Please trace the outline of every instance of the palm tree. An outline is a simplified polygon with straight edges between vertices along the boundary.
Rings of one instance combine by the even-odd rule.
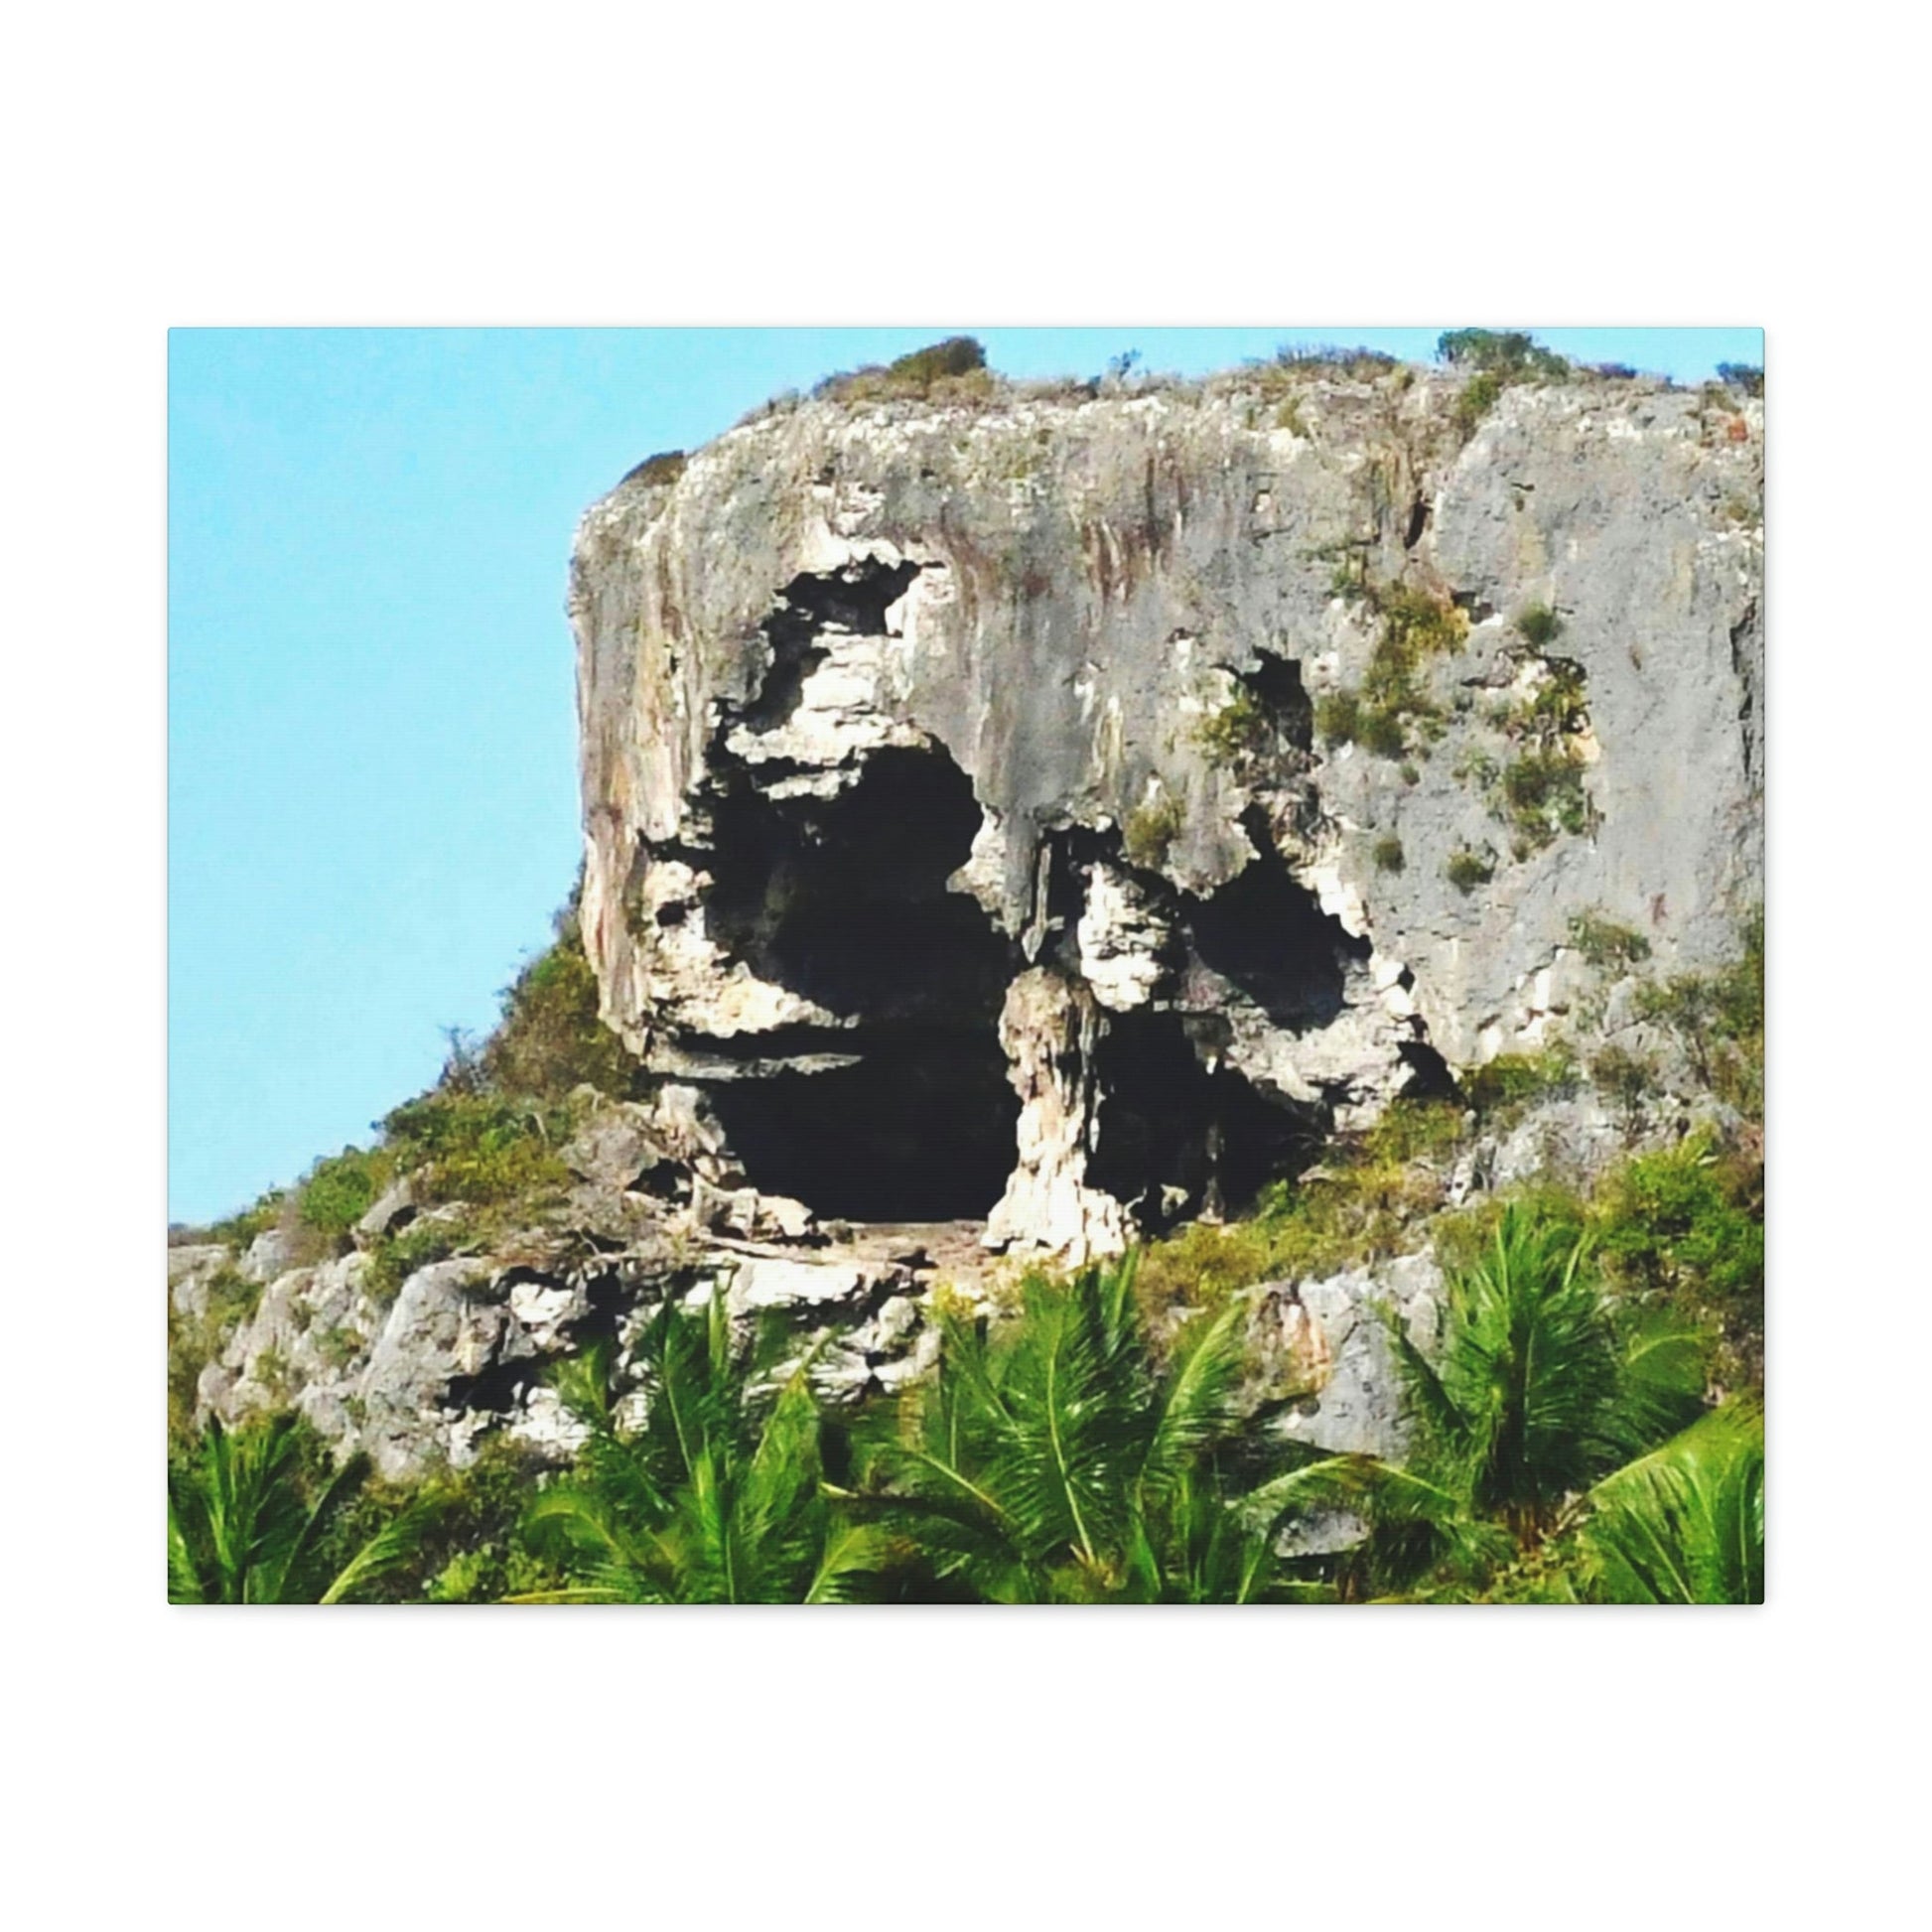
[[[590,1431],[574,1478],[542,1491],[524,1514],[525,1538],[558,1557],[570,1583],[509,1600],[593,1602],[823,1602],[845,1600],[868,1589],[885,1551],[881,1533],[840,1514],[822,1479],[826,1432],[807,1379],[809,1360],[792,1364],[775,1390],[764,1377],[772,1347],[745,1353],[736,1348],[723,1297],[696,1312],[666,1302],[642,1335],[636,1352],[642,1420],[629,1427],[614,1391],[610,1348],[600,1346],[555,1371],[555,1384],[568,1409]]]
[[[1487,1252],[1449,1279],[1442,1343],[1432,1360],[1392,1315],[1387,1323],[1413,1426],[1413,1448],[1401,1467],[1363,1456],[1331,1458],[1278,1480],[1253,1500],[1254,1509],[1327,1506],[1355,1511],[1370,1531],[1343,1574],[1348,1593],[1461,1596],[1481,1593],[1511,1561],[1549,1537],[1577,1496],[1671,1435],[1697,1413],[1705,1384],[1705,1340],[1698,1334],[1612,1303],[1589,1265],[1587,1237],[1567,1221],[1513,1203],[1503,1212]]]
[[[1622,1603],[1760,1603],[1764,1597],[1764,1419],[1761,1400],[1739,1398],[1713,1411],[1654,1450],[1603,1478],[1585,1497],[1583,1520],[1560,1552],[1566,1592],[1584,1600]]]
[[[332,1603],[347,1601],[408,1560],[427,1526],[428,1508],[421,1505],[399,1511],[341,1562],[333,1548],[345,1511],[367,1478],[368,1462],[359,1454],[343,1463],[313,1494],[303,1470],[303,1447],[296,1415],[284,1412],[231,1433],[212,1417],[189,1456],[169,1472],[169,1600],[180,1603]]]
[[[1126,1264],[1084,1270],[1065,1282],[1030,1277],[1018,1318],[994,1325],[941,1313],[942,1352],[931,1382],[905,1392],[892,1427],[875,1443],[867,1487],[853,1502],[898,1530],[921,1568],[924,1593],[952,1593],[983,1601],[1244,1601],[1309,1593],[1286,1578],[1268,1534],[1236,1511],[1234,1391],[1241,1365],[1238,1305],[1184,1334],[1166,1362],[1157,1359],[1134,1301],[1132,1258]]]

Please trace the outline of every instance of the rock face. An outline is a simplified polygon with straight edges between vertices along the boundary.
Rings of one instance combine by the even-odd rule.
[[[668,1300],[701,1303],[722,1294],[735,1324],[775,1323],[796,1342],[819,1394],[835,1402],[896,1389],[933,1362],[938,1334],[927,1318],[925,1292],[940,1276],[928,1251],[953,1230],[876,1230],[864,1239],[833,1240],[798,1202],[759,1195],[718,1147],[721,1134],[697,1090],[668,1083],[649,1106],[611,1102],[582,1089],[586,1119],[563,1153],[582,1183],[543,1221],[383,1280],[368,1250],[277,1272],[199,1376],[198,1407],[231,1422],[287,1406],[304,1416],[343,1455],[364,1449],[382,1474],[400,1479],[470,1462],[483,1436],[501,1432],[538,1459],[567,1460],[583,1435],[547,1382],[551,1365],[599,1340],[614,1345],[619,1379],[628,1377],[642,1328]],[[251,1280],[225,1245],[170,1249],[170,1300],[180,1316],[204,1319],[216,1279]],[[258,1263],[285,1250],[262,1236],[247,1252]],[[428,1208],[415,1225],[433,1226],[453,1209]]]
[[[1411,1084],[1606,1023],[1577,1004],[1590,984],[1571,923],[1582,908],[1641,933],[1665,972],[1721,958],[1761,887],[1761,404],[1599,378],[1509,389],[1464,442],[1451,377],[1398,369],[1372,380],[1311,379],[1286,400],[1258,374],[1139,393],[1000,394],[988,404],[811,402],[776,408],[693,455],[670,484],[629,479],[584,517],[573,562],[587,865],[581,919],[607,1019],[651,1069],[704,1095],[738,1181],[853,1221],[988,1219],[990,1242],[1074,1256],[1112,1251],[1184,1215],[1239,1206],[1262,1181]]]

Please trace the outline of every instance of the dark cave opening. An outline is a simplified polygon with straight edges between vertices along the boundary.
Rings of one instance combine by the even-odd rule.
[[[1461,1102],[1463,1096],[1452,1072],[1439,1050],[1425,1040],[1403,1042],[1397,1050],[1410,1076],[1401,1091],[1401,1098]]]
[[[822,1215],[854,1220],[910,1221],[983,1218],[999,1198],[1013,1165],[1018,1109],[996,1028],[1018,956],[975,899],[945,886],[967,857],[982,817],[969,780],[942,749],[884,749],[867,759],[857,783],[832,798],[769,799],[743,782],[714,811],[718,859],[705,909],[711,932],[761,978],[783,986],[852,1024],[816,1031],[815,1048],[858,1056],[853,1066],[713,1083],[712,1097],[725,1131],[755,1186],[801,1199]],[[763,1055],[776,1042],[756,1036],[736,1043]]]
[[[1307,753],[1312,748],[1313,708],[1303,679],[1300,661],[1264,653],[1256,670],[1235,673],[1240,684],[1255,701],[1275,731],[1294,749]]]
[[[1007,1064],[989,1024],[978,1037],[952,1031],[889,1027],[866,1035],[867,1050],[857,1064],[823,1073],[783,1073],[755,1082],[720,1082],[712,1088],[713,1105],[751,1180],[762,1190],[801,1199],[823,1216],[870,1223],[984,1219],[1003,1192],[1014,1162],[1019,1101],[1007,1079]]]
[[[1158,1233],[1203,1211],[1233,1215],[1247,1210],[1270,1181],[1297,1171],[1312,1160],[1326,1126],[1320,1110],[1266,1094],[1224,1062],[1209,1038],[1217,1030],[1173,1012],[1143,1009],[1111,1017],[1096,1055],[1104,1096],[1099,1111],[1097,1144],[1087,1170],[1090,1183],[1133,1205],[1143,1232]]]
[[[845,1018],[867,1021],[941,1019],[970,1028],[983,1021],[990,1037],[1011,971],[1011,949],[972,897],[947,891],[946,880],[965,862],[982,818],[969,780],[942,751],[891,747],[870,757],[857,783],[828,801],[810,797],[772,801],[746,784],[721,801],[714,814],[719,858],[705,907],[711,932],[759,974]]]
[[[1188,909],[1188,921],[1195,953],[1202,964],[1246,993],[1275,1023],[1302,1032],[1328,1025],[1343,1009],[1346,962],[1368,958],[1371,942],[1349,934],[1337,919],[1322,910],[1314,894],[1296,880],[1263,826],[1248,827],[1258,857],[1226,885]]]

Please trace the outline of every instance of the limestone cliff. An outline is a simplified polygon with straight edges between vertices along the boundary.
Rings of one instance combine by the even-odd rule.
[[[1629,1019],[1581,958],[1574,922],[1584,913],[1640,931],[1662,971],[1721,958],[1762,884],[1762,403],[1599,376],[1509,388],[1469,432],[1455,376],[1395,368],[1358,378],[1252,371],[1202,384],[1025,392],[958,400],[781,403],[675,465],[646,466],[585,515],[572,564],[587,856],[582,921],[608,1019],[650,1068],[703,1090],[753,1184],[858,1220],[990,1219],[988,1242],[1080,1255],[1240,1200],[1394,1094],[1564,1033],[1584,1046]]]
[[[519,1094],[543,1186],[472,1196],[413,1143],[388,1148],[380,1197],[325,1241],[295,1193],[170,1251],[171,1391],[196,1419],[294,1407],[335,1447],[401,1478],[469,1460],[491,1435],[563,1463],[582,1438],[549,1382],[557,1360],[606,1343],[622,1378],[656,1310],[723,1297],[737,1326],[786,1325],[821,1396],[842,1403],[900,1389],[931,1367],[935,1297],[1001,1314],[1021,1260],[1106,1253],[1188,1220],[1233,1219],[1271,1179],[1318,1196],[1395,1093],[1453,1096],[1448,1136],[1395,1162],[1375,1225],[1303,1254],[1194,1228],[1173,1242],[1247,1303],[1254,1403],[1275,1431],[1323,1449],[1390,1451],[1403,1426],[1383,1313],[1431,1346],[1442,1300],[1428,1217],[1543,1175],[1585,1182],[1723,1104],[1641,995],[1729,957],[1762,882],[1762,405],[1737,393],[1587,376],[1508,388],[1477,421],[1453,375],[1319,367],[1248,371],[1194,386],[985,387],[954,400],[780,403],[681,462],[652,461],[585,515],[573,560],[587,863],[578,922],[604,1012],[646,1070],[632,1089],[576,984],[600,1070]],[[1575,1058],[1524,1107],[1488,1107],[1472,1068],[1561,1039]],[[1595,1076],[1605,1040],[1646,1068],[1640,1093]]]

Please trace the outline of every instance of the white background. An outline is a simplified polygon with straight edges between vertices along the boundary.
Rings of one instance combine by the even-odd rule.
[[[1924,1301],[1926,590],[1923,45],[1884,8],[1840,4],[1800,33],[1746,7],[1125,8],[729,8],[410,6],[41,8],[9,28],[5,66],[4,543],[5,1158],[6,1819],[0,1897],[22,1926],[835,1923],[1522,1925],[1892,1924],[1924,1910],[1908,1855],[1924,1812]],[[466,1613],[172,1613],[163,1602],[164,330],[206,323],[1759,323],[1770,331],[1773,1602],[1761,1612]]]

